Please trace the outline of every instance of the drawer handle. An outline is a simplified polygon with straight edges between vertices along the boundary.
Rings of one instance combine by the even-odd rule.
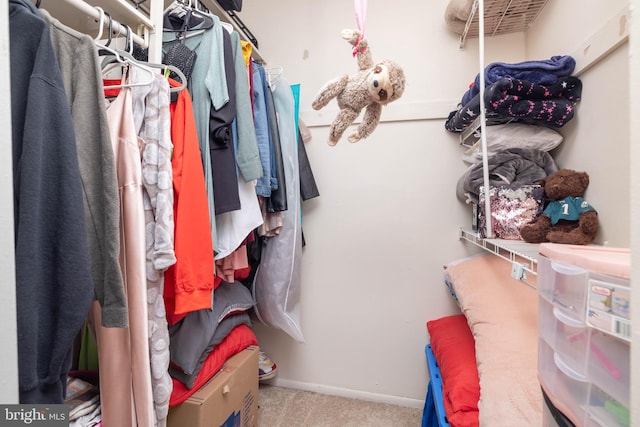
[[[557,308],[559,307],[553,307],[553,313],[556,318],[563,323],[572,327],[578,328],[582,328],[586,327],[586,324],[580,321],[570,317]],[[555,301],[562,305],[559,301]],[[564,304],[563,307],[568,308]]]
[[[579,268],[562,264],[556,262],[552,262],[551,265],[553,270],[559,273],[567,275],[578,275],[585,274],[588,272],[587,271]]]
[[[554,352],[554,361],[559,370],[563,372],[567,376],[576,381],[583,382],[587,382],[586,376],[585,377],[574,370],[566,364],[558,353]]]

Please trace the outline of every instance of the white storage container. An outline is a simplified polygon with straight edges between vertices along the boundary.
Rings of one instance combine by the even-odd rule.
[[[589,339],[589,329],[585,323],[568,316],[556,306],[549,302],[543,298],[539,298],[539,331],[540,337],[546,341],[552,348],[556,352],[562,355],[562,358],[569,368],[583,376],[587,375],[587,351]]]
[[[544,340],[539,340],[539,375],[541,383],[549,398],[560,411],[576,425],[580,425],[585,416],[585,412],[584,408],[588,398],[589,388],[589,383],[585,377],[574,371],[562,360],[562,356],[555,352]]]
[[[630,354],[631,322],[629,309],[630,295],[630,249],[544,243],[539,246],[538,273],[537,279],[539,295],[539,331],[540,337],[538,366],[541,383],[554,405],[578,426],[629,426]]]
[[[577,320],[584,319],[586,308],[587,283],[589,275],[588,270],[572,266],[561,262],[555,261],[541,255],[538,259],[538,287],[540,295],[552,303],[569,316]]]
[[[587,376],[591,382],[595,384],[614,399],[628,408],[630,403],[629,393],[630,387],[630,348],[629,343],[596,330],[592,330],[590,340],[588,355]]]

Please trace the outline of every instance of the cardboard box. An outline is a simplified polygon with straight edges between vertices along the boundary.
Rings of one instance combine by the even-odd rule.
[[[169,409],[167,427],[258,427],[258,347],[251,346],[229,358],[217,374],[184,402]]]

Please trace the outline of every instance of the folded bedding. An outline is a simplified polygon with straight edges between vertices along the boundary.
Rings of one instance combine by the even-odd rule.
[[[529,81],[533,83],[547,85],[553,85],[561,78],[570,76],[573,72],[576,65],[576,61],[572,56],[566,55],[557,55],[545,60],[524,61],[517,63],[493,62],[485,67],[485,86],[489,86],[504,78],[510,78]],[[461,102],[462,106],[466,104],[475,96],[479,93],[480,83],[480,76],[478,73],[473,83],[463,96]]]
[[[510,78],[503,78],[486,87],[484,97],[487,118],[505,118],[525,123],[560,128],[572,119],[574,115],[574,107],[581,97],[582,85],[581,80],[573,76],[559,78],[553,85],[541,84],[525,80]],[[480,95],[479,93],[458,109],[451,112],[445,123],[445,127],[449,132],[459,133],[465,130],[480,114]]]
[[[547,152],[542,150],[521,148],[504,149],[487,158],[490,186],[521,185],[539,184],[543,178],[558,170],[558,166],[552,156]],[[456,193],[459,200],[466,202],[479,203],[480,187],[484,185],[483,168],[482,162],[478,162],[469,168],[458,180]]]
[[[214,303],[212,309],[194,311],[189,313],[179,322],[169,328],[170,340],[170,356],[171,364],[184,374],[189,375],[197,374],[197,367],[202,361],[202,356],[206,357],[206,352],[211,350],[212,346],[220,342],[229,331],[238,323],[250,323],[249,315],[245,313],[255,305],[255,301],[251,293],[245,285],[237,282],[221,282],[214,294]],[[237,316],[244,313],[246,316]]]
[[[189,373],[185,372],[171,360],[169,368],[169,373],[172,378],[178,380],[182,383],[189,389],[194,388],[198,376],[204,365],[210,353],[215,350],[217,346],[221,344],[228,334],[238,326],[243,325],[250,327],[251,323],[249,314],[245,312],[233,315],[225,318],[219,325],[210,340],[207,347],[203,350],[196,362],[193,372]]]
[[[563,140],[563,135],[556,130],[548,127],[515,122],[511,123],[487,126],[486,131],[487,156],[491,156],[499,151],[505,150],[511,148],[525,148],[536,149],[544,151],[551,151],[560,145]],[[476,144],[465,152],[462,157],[463,161],[469,164],[474,164],[482,160],[482,152],[480,144]]]
[[[474,338],[477,365],[480,387],[480,397],[478,404],[480,425],[495,427],[542,426],[542,395],[537,375],[538,301],[536,290],[511,278],[511,263],[494,255],[482,255],[452,262],[445,266],[445,273],[453,288]]]
[[[258,345],[257,339],[251,328],[245,324],[241,324],[232,329],[230,333],[208,354],[203,363],[195,378],[191,388],[189,388],[182,382],[174,378],[172,379],[173,387],[169,403],[170,406],[175,406],[185,401],[199,389],[217,373],[222,367],[228,358],[250,346]]]

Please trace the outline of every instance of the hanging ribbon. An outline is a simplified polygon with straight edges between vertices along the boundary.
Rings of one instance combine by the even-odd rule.
[[[353,56],[355,57],[359,52],[363,52],[367,48],[363,49],[359,48],[360,42],[364,39],[367,10],[367,0],[354,0],[355,15],[356,21],[357,26],[360,33],[360,37],[356,42],[353,48]]]

